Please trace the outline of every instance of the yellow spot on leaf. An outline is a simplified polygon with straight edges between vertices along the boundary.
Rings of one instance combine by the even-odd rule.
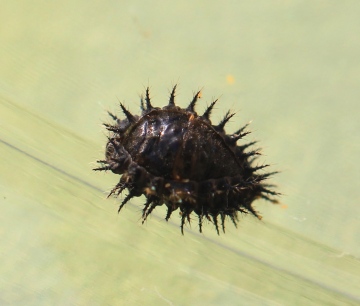
[[[235,80],[233,75],[227,75],[226,78],[227,83],[231,85],[234,84]]]

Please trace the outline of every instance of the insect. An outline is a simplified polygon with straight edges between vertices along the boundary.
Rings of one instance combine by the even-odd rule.
[[[141,99],[141,115],[133,115],[120,103],[125,118],[121,119],[109,112],[114,124],[104,124],[110,134],[106,145],[105,160],[96,161],[102,165],[94,170],[99,171],[111,171],[122,176],[108,196],[119,196],[126,188],[128,192],[119,207],[118,213],[131,198],[144,195],[146,199],[142,213],[143,224],[157,206],[167,205],[167,212],[165,218],[167,222],[173,212],[179,209],[181,221],[180,226],[183,235],[186,221],[190,224],[192,212],[197,215],[199,229],[201,233],[204,218],[213,223],[218,234],[220,225],[225,234],[225,219],[230,219],[236,228],[239,213],[250,213],[259,219],[262,218],[251,205],[256,199],[261,198],[277,204],[276,196],[280,194],[272,190],[273,185],[266,184],[265,181],[276,172],[258,173],[269,164],[254,166],[254,161],[259,154],[259,150],[248,150],[255,142],[237,144],[250,132],[246,130],[247,124],[232,134],[226,134],[224,128],[226,124],[235,114],[228,111],[225,116],[217,125],[213,125],[209,117],[217,100],[210,104],[202,115],[197,114],[195,107],[201,95],[201,91],[196,93],[186,108],[181,108],[175,105],[176,84],[172,90],[168,104],[161,108],[152,105],[148,87]]]

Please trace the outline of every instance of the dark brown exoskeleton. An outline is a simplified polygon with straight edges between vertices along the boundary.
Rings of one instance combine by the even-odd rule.
[[[253,166],[253,162],[260,151],[247,149],[256,142],[237,145],[237,141],[249,133],[246,129],[247,125],[232,134],[225,134],[224,126],[234,114],[228,112],[218,125],[211,125],[210,114],[217,100],[213,101],[207,108],[203,115],[199,116],[193,108],[200,97],[200,91],[196,93],[188,107],[183,109],[175,105],[175,85],[171,93],[168,105],[162,108],[152,106],[149,95],[149,87],[146,91],[145,100],[141,99],[141,116],[132,115],[121,103],[120,105],[126,117],[122,120],[110,113],[115,125],[104,124],[111,133],[106,147],[105,160],[97,161],[103,165],[93,170],[110,170],[116,174],[122,175],[119,182],[109,194],[117,196],[127,188],[129,192],[122,202],[118,211],[133,197],[146,196],[146,201],[142,217],[144,222],[155,207],[165,204],[167,208],[166,221],[170,218],[173,211],[179,209],[181,217],[181,230],[183,234],[185,221],[190,222],[190,215],[193,211],[198,216],[200,233],[202,230],[203,217],[213,222],[219,235],[218,217],[220,216],[222,229],[225,233],[225,219],[227,215],[236,227],[238,220],[238,213],[250,213],[260,219],[262,219],[252,206],[253,201],[259,197],[274,203],[278,203],[274,197],[279,194],[271,190],[272,185],[265,184],[264,181],[275,172],[258,174],[258,171],[269,165]]]

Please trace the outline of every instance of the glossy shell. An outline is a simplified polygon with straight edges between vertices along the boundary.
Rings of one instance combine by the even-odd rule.
[[[258,150],[247,150],[254,143],[240,144],[236,143],[249,133],[245,131],[246,125],[231,135],[225,133],[224,126],[234,114],[227,113],[219,125],[213,125],[210,120],[210,114],[217,100],[212,102],[201,117],[193,109],[200,96],[200,92],[196,93],[188,107],[183,109],[175,105],[175,86],[172,91],[168,105],[162,108],[152,106],[149,95],[149,87],[146,91],[145,100],[141,99],[141,116],[131,114],[124,106],[120,104],[126,118],[121,120],[109,112],[115,124],[111,125],[105,124],[110,133],[106,147],[105,160],[97,161],[103,165],[93,170],[110,170],[114,173],[122,175],[119,182],[109,194],[117,196],[127,188],[129,192],[120,205],[119,210],[133,197],[144,195],[146,199],[142,217],[144,222],[155,207],[165,204],[167,208],[166,221],[170,218],[173,211],[179,209],[181,218],[181,230],[183,234],[185,222],[190,222],[190,216],[193,211],[198,217],[199,229],[201,233],[204,217],[212,222],[219,234],[219,219],[223,231],[225,232],[225,221],[228,216],[236,227],[238,220],[238,213],[250,213],[260,219],[261,218],[251,205],[256,198],[263,198],[274,203],[278,202],[273,198],[277,193],[269,189],[270,185],[263,183],[273,173],[257,173],[269,165],[253,166],[253,160],[259,154]]]

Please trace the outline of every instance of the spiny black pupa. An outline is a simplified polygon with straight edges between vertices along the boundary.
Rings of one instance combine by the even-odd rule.
[[[141,115],[134,115],[121,103],[119,104],[126,118],[121,119],[109,112],[115,124],[104,124],[109,132],[105,153],[105,159],[96,161],[102,165],[93,170],[100,171],[110,170],[114,173],[121,175],[120,180],[111,191],[109,195],[119,196],[126,188],[128,192],[119,207],[118,213],[131,198],[144,195],[146,199],[142,213],[143,223],[157,206],[166,205],[167,209],[165,219],[168,221],[173,212],[179,209],[181,233],[187,220],[190,225],[192,212],[197,215],[199,229],[201,233],[204,218],[213,223],[219,235],[219,226],[225,233],[225,222],[228,217],[236,227],[239,213],[250,213],[259,219],[262,219],[252,205],[255,199],[261,198],[277,204],[276,196],[280,194],[275,192],[272,185],[264,182],[276,172],[266,172],[262,170],[270,165],[254,165],[254,161],[260,153],[258,149],[250,150],[255,142],[243,143],[245,135],[250,133],[245,125],[232,134],[226,134],[224,128],[226,124],[235,114],[228,111],[222,120],[217,125],[211,124],[210,115],[218,100],[212,101],[201,116],[196,113],[195,107],[201,95],[201,90],[196,93],[186,108],[181,108],[175,104],[176,84],[172,90],[168,104],[161,108],[152,105],[148,87],[141,99]]]

